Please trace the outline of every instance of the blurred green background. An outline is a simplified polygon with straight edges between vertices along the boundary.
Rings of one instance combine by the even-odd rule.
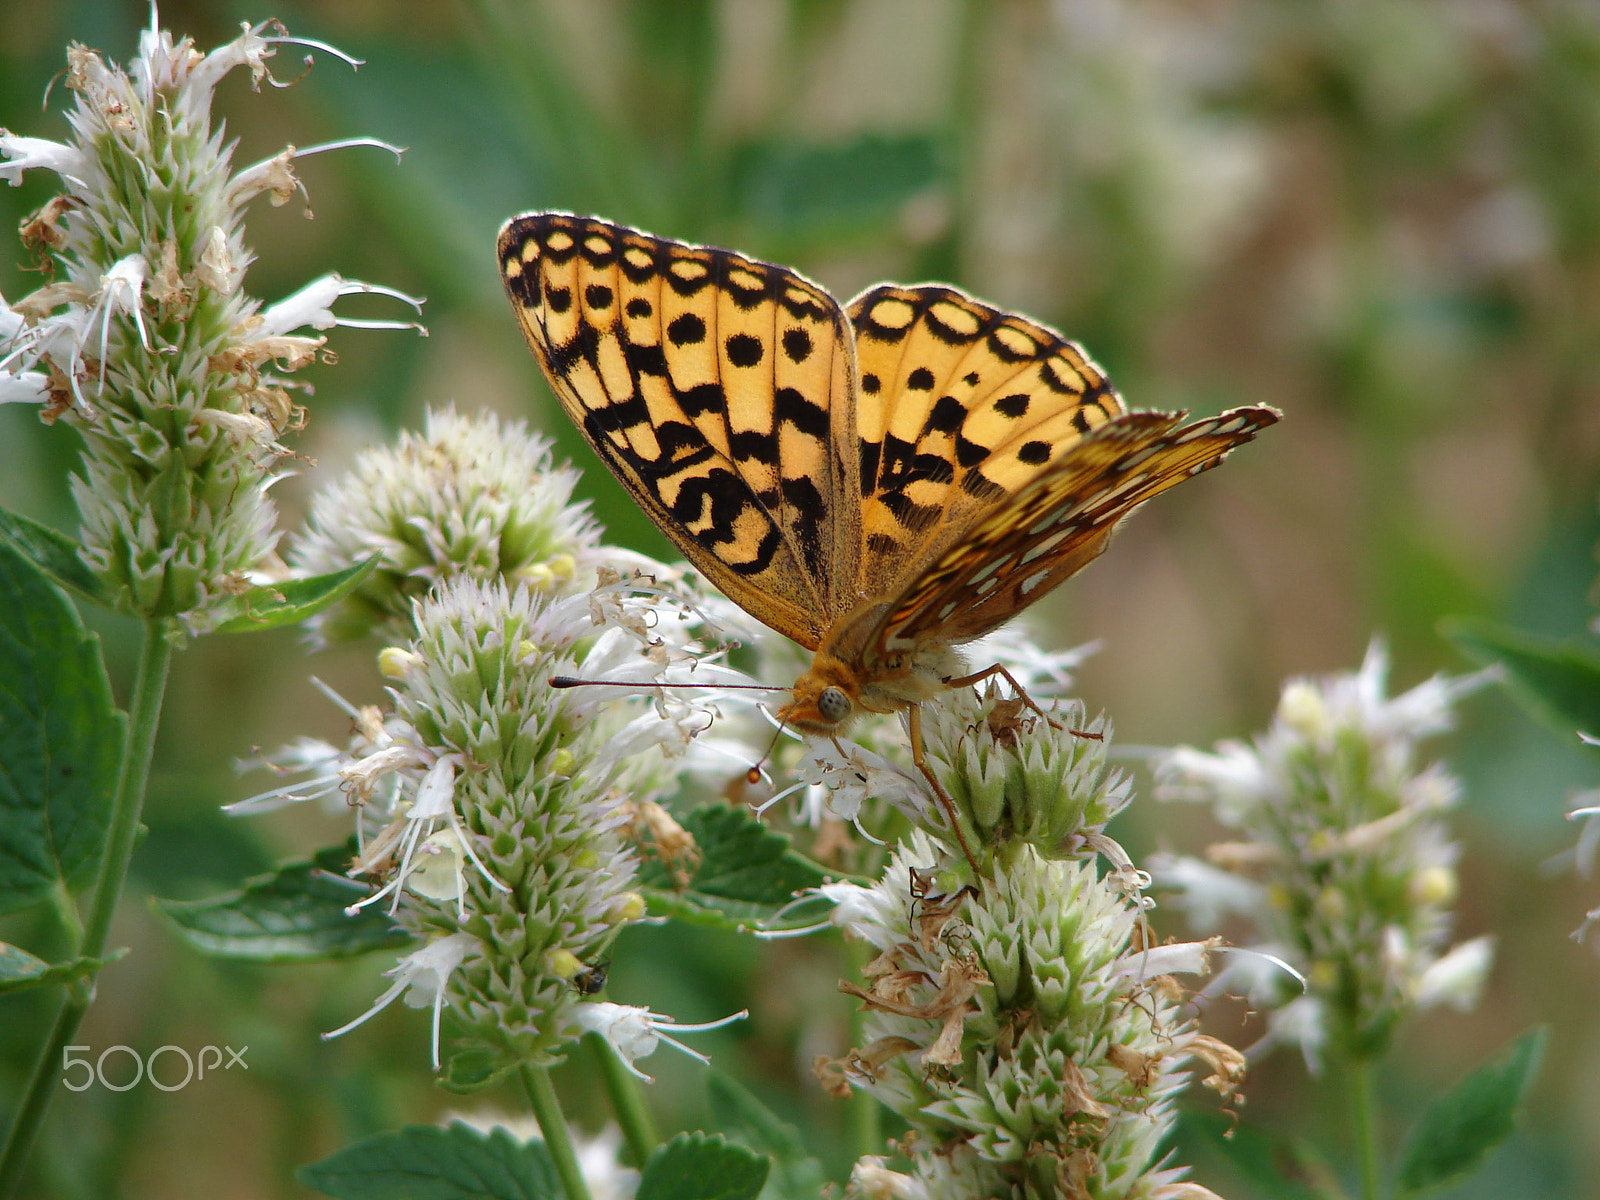
[[[311,491],[369,445],[442,403],[522,415],[558,439],[615,540],[660,554],[667,548],[556,411],[507,309],[493,263],[496,227],[521,209],[569,208],[795,265],[843,298],[878,280],[942,279],[1055,324],[1088,347],[1134,406],[1211,412],[1243,402],[1279,405],[1286,418],[1225,466],[1142,511],[1107,555],[1030,617],[1048,642],[1104,641],[1080,692],[1115,718],[1121,743],[1205,743],[1262,726],[1285,676],[1354,668],[1374,632],[1393,646],[1396,689],[1465,664],[1436,633],[1441,616],[1470,613],[1565,637],[1592,619],[1600,484],[1600,8],[1584,0],[993,0],[350,0],[258,6],[166,0],[162,23],[208,50],[265,16],[366,60],[357,73],[325,55],[287,91],[228,77],[217,98],[242,166],[294,145],[369,134],[410,147],[402,163],[374,148],[317,156],[297,164],[312,202],[252,208],[250,292],[273,301],[327,270],[424,294],[430,336],[334,330],[338,366],[313,366],[300,474],[275,492],[293,528]],[[177,660],[136,876],[114,941],[135,951],[107,973],[82,1041],[94,1046],[247,1045],[250,1068],[175,1092],[61,1094],[34,1172],[38,1196],[299,1197],[288,1170],[374,1130],[436,1117],[454,1102],[428,1083],[425,1016],[397,1008],[336,1044],[315,1039],[370,1004],[389,959],[315,968],[247,969],[199,960],[147,913],[143,896],[202,896],[343,835],[342,823],[308,811],[230,823],[215,808],[267,784],[234,775],[234,760],[303,734],[342,739],[346,721],[307,684],[313,671],[358,703],[381,700],[368,647],[310,657],[291,633],[199,641]],[[1383,1084],[1397,1134],[1426,1098],[1534,1021],[1556,1034],[1524,1129],[1461,1197],[1585,1196],[1600,1193],[1600,973],[1592,950],[1567,940],[1600,887],[1546,867],[1576,836],[1561,817],[1571,791],[1600,782],[1593,760],[1494,693],[1469,702],[1462,733],[1438,744],[1465,779],[1459,935],[1497,934],[1500,960],[1481,1008],[1413,1023]],[[810,1060],[848,1045],[837,948],[642,930],[618,950],[610,997],[698,1021],[749,1004],[753,1019],[702,1044],[805,1133],[835,1175],[848,1163],[847,1113],[810,1080]],[[126,62],[149,12],[139,2],[0,0],[0,125],[25,136],[64,137],[63,88],[39,106],[73,39]],[[0,409],[0,503],[70,531],[74,434]],[[1249,1084],[1245,1118],[1338,1141],[1339,1117],[1289,1054],[1262,1063]],[[0,1001],[0,1101],[15,1093],[47,1007],[34,992]],[[1139,800],[1118,833],[1134,849],[1197,849],[1210,833],[1195,815]],[[665,1128],[704,1120],[695,1065],[659,1055],[649,1063]],[[9,229],[53,194],[43,173],[0,191],[0,226]],[[0,922],[0,938],[48,955],[52,927],[26,915]],[[0,292],[13,300],[38,284],[16,244],[0,256]],[[131,629],[92,617],[124,684]],[[1202,1159],[1199,1180],[1233,1198],[1252,1191]],[[288,46],[272,64],[280,80],[303,73]]]

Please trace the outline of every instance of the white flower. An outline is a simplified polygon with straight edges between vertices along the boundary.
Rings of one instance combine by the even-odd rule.
[[[1220,947],[1220,939],[1212,938],[1201,941],[1171,943],[1139,949],[1124,956],[1120,972],[1121,976],[1146,983],[1160,976],[1178,974],[1206,974],[1210,972],[1209,955]]]
[[[828,791],[827,809],[842,819],[850,821],[865,835],[858,822],[863,804],[872,799],[886,802],[918,824],[943,824],[932,799],[922,781],[878,754],[856,743],[813,737],[805,739],[806,752],[796,771],[800,783],[824,787]],[[839,747],[844,749],[844,759],[839,759]]]
[[[48,377],[37,371],[8,372],[0,371],[0,403],[33,403],[46,404],[50,399],[50,382]]]
[[[339,325],[373,329],[386,328],[390,329],[421,328],[413,323],[403,322],[361,320],[336,317],[331,306],[340,297],[356,294],[379,294],[398,299],[419,311],[423,301],[393,289],[352,280],[348,281],[336,274],[329,274],[313,281],[297,292],[264,310],[259,316],[260,324],[256,328],[257,336],[264,339],[278,337],[304,327],[325,330]]]
[[[433,899],[448,898],[463,903],[464,887],[446,889],[447,895],[434,894],[443,887],[440,876],[450,868],[441,865],[423,879],[423,888],[415,887],[412,877],[420,868],[416,855],[434,833],[437,821],[447,822],[450,841],[433,843],[434,851],[424,857],[448,851],[465,855],[491,886],[505,892],[511,889],[492,874],[478,856],[455,808],[456,769],[461,756],[449,753],[434,760],[417,785],[415,797],[403,815],[391,825],[392,833],[382,846],[367,849],[351,874],[365,873],[378,859],[388,859],[391,842],[398,841],[401,861],[389,882],[376,892],[348,908],[352,913],[387,895],[392,895],[390,913],[397,912],[401,891],[408,887]],[[460,908],[462,920],[466,910]]]
[[[865,1200],[928,1200],[930,1193],[927,1185],[923,1182],[888,1168],[884,1159],[878,1156],[864,1156],[853,1165],[850,1181],[851,1194],[860,1196]]]
[[[0,152],[8,161],[0,164],[0,179],[19,187],[23,171],[44,168],[53,171],[70,181],[81,182],[87,166],[86,156],[74,147],[45,139],[16,136],[0,132]]]
[[[1481,936],[1457,945],[1428,966],[1418,981],[1414,1002],[1423,1009],[1448,1004],[1460,1011],[1468,1011],[1476,1004],[1493,960],[1493,937]]]
[[[463,932],[434,939],[420,949],[401,958],[395,967],[384,974],[395,979],[394,984],[382,994],[370,1009],[349,1023],[322,1035],[324,1041],[338,1037],[362,1024],[385,1008],[403,993],[406,1006],[414,1008],[432,1007],[432,1065],[437,1070],[440,1065],[440,1027],[446,987],[450,976],[477,945],[476,939]]]
[[[581,1027],[603,1036],[633,1075],[648,1082],[653,1080],[634,1066],[636,1059],[649,1056],[662,1041],[705,1064],[710,1059],[663,1032],[664,1028],[682,1033],[709,1031],[748,1017],[748,1010],[743,1010],[716,1021],[698,1024],[679,1024],[669,1017],[653,1013],[649,1009],[599,1001],[588,1001],[575,1006],[571,1014]]]

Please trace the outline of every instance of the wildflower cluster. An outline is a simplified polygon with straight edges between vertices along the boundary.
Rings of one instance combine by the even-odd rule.
[[[827,884],[836,924],[880,953],[863,971],[867,987],[846,986],[864,1004],[863,1045],[839,1061],[818,1064],[822,1080],[840,1095],[861,1087],[900,1114],[913,1130],[899,1148],[913,1161],[910,1177],[892,1172],[878,1159],[858,1165],[855,1184],[866,1194],[948,1198],[979,1196],[1211,1197],[1160,1162],[1160,1146],[1175,1119],[1174,1101],[1195,1062],[1206,1064],[1209,1085],[1231,1095],[1243,1072],[1238,1053],[1197,1032],[1170,974],[1204,970],[1205,944],[1145,948],[1139,906],[1113,875],[1099,877],[1093,860],[1049,860],[1024,843],[1012,847],[982,890],[938,891],[939,846],[919,832],[902,845],[886,873],[872,885]]]
[[[1384,697],[1388,657],[1375,643],[1358,672],[1315,682],[1297,679],[1285,687],[1271,728],[1251,745],[1229,740],[1210,753],[1179,747],[1158,761],[1159,796],[1209,803],[1221,823],[1239,832],[1240,840],[1211,846],[1207,861],[1170,856],[1153,862],[1157,881],[1175,886],[1199,925],[1210,928],[1229,912],[1255,920],[1259,949],[1291,965],[1304,982],[1275,967],[1259,977],[1253,1000],[1276,1006],[1269,1018],[1269,1039],[1298,1041],[1313,1064],[1327,1043],[1342,1056],[1368,1060],[1383,1052],[1398,1021],[1409,1011],[1448,1001],[1464,1008],[1474,1001],[1489,964],[1489,939],[1474,939],[1447,950],[1451,904],[1456,894],[1455,847],[1448,840],[1442,816],[1455,802],[1459,785],[1440,765],[1417,766],[1419,740],[1449,729],[1453,702],[1488,681],[1489,672],[1458,678],[1434,677],[1397,698]],[[1255,971],[1249,959],[1239,958],[1237,971]]]
[[[446,409],[428,412],[423,433],[402,432],[396,444],[366,451],[348,473],[317,493],[307,530],[294,541],[287,558],[295,574],[316,575],[339,570],[376,553],[380,564],[348,602],[318,615],[312,627],[322,641],[346,640],[376,632],[394,638],[409,627],[412,603],[436,584],[456,577],[501,578],[539,588],[568,589],[594,572],[596,562],[580,560],[599,540],[595,523],[570,500],[577,472],[551,464],[547,442],[522,426],[467,417]]]
[[[356,740],[344,750],[301,745],[295,760],[313,776],[235,806],[244,811],[335,791],[358,806],[362,847],[352,872],[378,885],[363,905],[381,903],[426,944],[401,962],[378,1008],[398,997],[434,1010],[434,1063],[439,1065],[439,1017],[450,1006],[474,1050],[490,1054],[493,1067],[554,1061],[563,1045],[587,1028],[603,1031],[630,1064],[678,1026],[652,1013],[589,998],[591,980],[620,929],[646,914],[634,885],[639,852],[627,832],[656,809],[650,798],[675,787],[675,761],[712,715],[676,691],[661,691],[649,704],[606,687],[555,689],[555,676],[640,684],[714,678],[718,668],[699,639],[716,634],[704,618],[637,571],[639,556],[604,548],[583,506],[570,504],[571,473],[551,470],[546,445],[519,425],[443,412],[430,416],[425,434],[367,454],[352,475],[323,494],[297,558],[319,571],[336,567],[339,551],[383,556],[369,589],[346,602],[343,627],[399,628],[398,614],[409,608],[408,638],[378,655],[393,695],[392,713],[358,713]],[[594,564],[610,558],[631,569],[600,568],[596,586]],[[420,575],[432,586],[413,600]],[[410,528],[417,537],[381,536]]]
[[[0,302],[0,401],[39,403],[45,421],[67,420],[83,433],[86,454],[73,488],[81,516],[81,555],[121,609],[147,618],[182,618],[194,630],[217,621],[274,549],[276,516],[267,492],[286,450],[279,439],[305,419],[276,371],[291,372],[314,361],[327,339],[311,332],[339,324],[330,307],[342,294],[385,290],[327,275],[267,308],[242,289],[252,255],[243,240],[242,209],[264,191],[281,205],[299,188],[291,163],[318,148],[288,149],[261,163],[235,171],[222,130],[211,125],[213,89],[228,72],[245,66],[259,86],[278,44],[294,40],[267,22],[208,55],[154,27],[144,31],[134,63],[126,71],[80,45],[70,47],[64,85],[75,94],[69,142],[0,134],[0,178],[16,184],[24,170],[45,168],[58,174],[65,189],[24,223],[21,235],[45,272],[59,276],[9,307]]]

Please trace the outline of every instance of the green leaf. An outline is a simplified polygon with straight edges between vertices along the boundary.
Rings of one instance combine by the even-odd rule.
[[[40,901],[60,883],[79,888],[92,878],[102,853],[124,735],[125,720],[115,708],[96,638],[85,631],[70,602],[10,540],[0,540],[0,765],[0,914]]]
[[[1308,1148],[1273,1131],[1241,1123],[1230,1117],[1211,1111],[1185,1110],[1181,1116],[1181,1133],[1197,1138],[1221,1158],[1257,1193],[1269,1200],[1323,1200],[1334,1191],[1316,1187],[1313,1181],[1319,1173]]]
[[[563,1194],[549,1153],[539,1140],[522,1143],[501,1127],[485,1133],[457,1121],[446,1128],[413,1124],[362,1140],[318,1162],[300,1168],[295,1174],[300,1182],[342,1200],[562,1200]]]
[[[760,1192],[770,1168],[767,1159],[743,1147],[732,1145],[719,1135],[692,1132],[681,1134],[656,1148],[642,1172],[635,1200],[753,1200]]]
[[[1577,729],[1600,738],[1600,650],[1591,643],[1545,637],[1478,620],[1454,618],[1441,622],[1441,633],[1472,659],[1483,664],[1502,663],[1507,671],[1512,692],[1529,710],[1567,738]]]
[[[0,995],[82,978],[96,972],[109,962],[121,957],[120,952],[105,959],[79,958],[63,963],[49,964],[11,944],[0,942]]]
[[[767,828],[748,809],[709,804],[690,813],[682,825],[694,838],[700,855],[686,886],[660,858],[647,858],[640,872],[641,887],[653,915],[674,917],[691,923],[731,929],[767,920],[793,901],[795,894],[832,878],[822,867],[790,849],[787,838]],[[815,908],[828,906],[819,897],[812,905],[793,910],[797,924],[816,917]]]
[[[248,881],[240,891],[200,901],[152,900],[152,905],[191,946],[214,956],[260,962],[308,962],[342,958],[377,950],[404,947],[413,940],[411,935],[395,924],[379,904],[365,908],[352,918],[344,910],[369,894],[369,887],[343,875],[354,851],[349,844],[320,851],[313,860],[291,863],[270,874]]]
[[[0,509],[0,540],[8,544],[52,580],[88,601],[104,608],[115,608],[113,594],[105,589],[100,579],[84,563],[79,554],[80,545],[67,536],[15,513]]]
[[[1516,1110],[1533,1079],[1549,1033],[1539,1027],[1522,1035],[1503,1053],[1485,1062],[1457,1085],[1433,1099],[1408,1138],[1398,1175],[1396,1197],[1416,1196],[1449,1183],[1477,1167],[1490,1151],[1514,1131]]]
[[[768,1195],[808,1199],[822,1194],[827,1175],[818,1159],[806,1155],[798,1129],[782,1121],[752,1094],[730,1077],[709,1067],[706,1076],[714,1126],[735,1140],[771,1157],[773,1176],[768,1185]]]
[[[211,631],[219,633],[240,633],[257,632],[301,622],[336,603],[353,592],[378,565],[383,556],[375,555],[362,562],[336,572],[265,586],[252,587],[235,599],[229,607],[238,613],[215,624]]]
[[[446,1059],[443,1073],[435,1077],[435,1083],[447,1091],[460,1095],[470,1094],[501,1080],[518,1065],[502,1054],[479,1047],[469,1047],[450,1054]]]

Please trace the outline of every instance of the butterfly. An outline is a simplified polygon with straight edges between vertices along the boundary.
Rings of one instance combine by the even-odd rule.
[[[1144,501],[1219,461],[1281,415],[1269,406],[1242,407],[1185,425],[1183,413],[1131,412],[1083,350],[1047,326],[942,285],[875,285],[846,306],[796,272],[724,249],[685,244],[594,218],[549,211],[516,216],[499,231],[498,253],[504,283],[522,330],[562,406],[637,502],[705,577],[753,616],[814,654],[778,718],[807,735],[837,736],[858,713],[909,711],[913,758],[939,793],[944,791],[922,761],[918,705],[945,690],[1005,672],[1001,666],[969,674],[954,647],[996,629],[1086,565],[1104,549],[1116,525]]]

